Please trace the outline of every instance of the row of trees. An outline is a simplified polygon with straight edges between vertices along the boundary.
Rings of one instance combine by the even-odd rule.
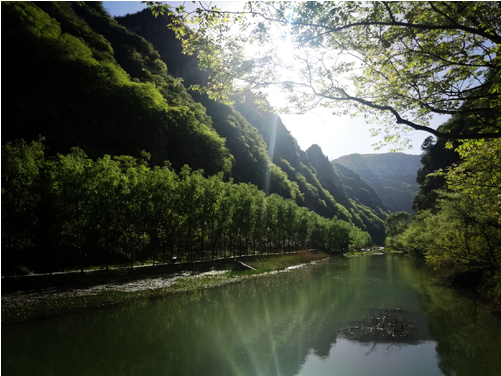
[[[283,2],[251,1],[239,10],[226,10],[201,2],[195,10],[189,11],[182,6],[175,9],[158,2],[147,2],[155,15],[167,13],[172,16],[170,27],[183,42],[184,52],[198,56],[200,67],[213,73],[207,84],[192,87],[211,97],[232,102],[234,94],[248,89],[265,97],[270,88],[279,87],[288,98],[285,110],[303,112],[320,105],[332,108],[335,114],[362,115],[377,126],[372,132],[383,136],[383,143],[402,145],[402,136],[410,129],[425,131],[437,137],[439,144],[454,147],[461,158],[460,163],[438,173],[433,172],[457,161],[457,155],[451,152],[441,160],[432,154],[443,155],[443,148],[427,142],[428,158],[418,176],[422,188],[414,206],[418,212],[413,221],[401,214],[390,216],[387,221],[391,244],[424,255],[431,265],[451,267],[458,272],[483,274],[490,285],[488,290],[496,296],[501,308],[501,183],[500,70],[499,47],[501,36],[499,2],[312,2]],[[431,118],[436,114],[453,116],[447,126],[436,129],[429,127]]]
[[[190,261],[250,254],[284,252],[307,248],[330,249],[345,249],[350,246],[362,246],[370,242],[370,236],[353,225],[337,219],[327,219],[276,195],[267,196],[254,185],[223,182],[223,173],[205,179],[201,171],[193,171],[186,165],[178,175],[168,166],[152,168],[148,166],[149,155],[145,152],[139,160],[128,156],[112,157],[108,155],[93,161],[80,148],[74,148],[70,154],[46,158],[42,141],[34,141],[28,144],[23,141],[15,141],[2,146],[2,265],[4,274],[21,264],[47,271],[90,266],[108,266],[114,264],[169,260]]]
[[[336,217],[351,222],[368,232],[375,243],[383,243],[385,234],[383,218],[387,215],[378,208],[373,208],[375,213],[347,198],[343,187],[332,183],[333,169],[319,147],[316,153],[304,152],[300,148],[277,114],[266,111],[255,103],[256,95],[249,92],[239,95],[240,100],[236,101],[234,107],[212,100],[207,96],[194,92],[193,97],[204,106],[212,121],[212,125],[219,135],[225,139],[225,145],[235,160],[230,174],[236,182],[250,182],[269,194],[275,193],[285,198],[293,198],[298,205],[306,207],[325,217]],[[202,72],[197,68],[198,60],[196,56],[183,55],[181,41],[176,38],[174,32],[164,26],[171,20],[167,17],[154,18],[149,9],[145,9],[137,14],[116,18],[120,24],[137,33],[153,44],[168,67],[169,74],[183,78],[183,84],[188,87],[193,84],[204,84],[207,80],[207,72]],[[203,168],[186,162],[194,168]],[[269,162],[273,163],[270,173]],[[315,161],[322,164],[321,168]]]

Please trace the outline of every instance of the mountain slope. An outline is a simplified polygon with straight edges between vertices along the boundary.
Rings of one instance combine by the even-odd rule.
[[[186,163],[193,169],[204,169],[206,176],[223,172],[226,179],[233,178],[235,182],[252,183],[269,194],[276,193],[314,211],[327,218],[337,217],[368,231],[377,243],[384,237],[383,216],[348,198],[334,171],[325,168],[325,158],[319,149],[313,159],[322,163],[314,167],[307,154],[301,150],[278,116],[263,110],[250,101],[228,106],[210,100],[202,95],[188,93],[180,78],[199,84],[205,74],[194,69],[193,57],[178,56],[180,50],[176,45],[179,41],[170,39],[164,20],[156,20],[148,10],[141,12],[137,24],[138,29],[147,31],[158,21],[163,27],[155,36],[166,45],[157,52],[150,43],[109,17],[99,2],[46,2],[40,3],[2,2],[2,52],[8,57],[2,66],[3,107],[10,110],[3,113],[2,142],[20,138],[30,141],[43,135],[50,154],[67,153],[71,147],[79,146],[94,160],[106,154],[141,157],[143,150],[151,154],[153,165],[171,164],[178,172]],[[167,72],[176,72],[187,76],[174,77]]]
[[[401,153],[386,153],[382,154],[353,154],[334,159],[331,163],[343,166],[351,170],[357,174],[371,185],[377,193],[388,210],[392,212],[403,211],[412,213],[412,203],[419,187],[416,181],[417,171],[421,167],[420,156],[416,155],[409,155]]]
[[[251,94],[247,94],[246,102],[237,101],[233,107],[220,104],[208,99],[206,96],[194,93],[193,97],[204,105],[212,119],[214,128],[227,140],[227,145],[235,160],[233,175],[236,181],[250,182],[269,193],[277,193],[285,197],[293,198],[298,204],[306,207],[328,218],[335,216],[341,219],[349,221],[364,229],[371,228],[371,236],[378,241],[384,237],[384,227],[382,221],[386,215],[383,208],[379,216],[371,212],[372,209],[352,204],[347,197],[341,184],[327,188],[320,180],[321,176],[312,166],[306,153],[300,149],[296,141],[284,125],[279,117],[260,108],[253,102]],[[170,73],[183,79],[186,85],[204,83],[206,75],[198,70],[196,58],[181,54],[181,48],[172,31],[167,28],[165,18],[160,17],[156,18],[147,9],[135,14],[117,18],[119,22],[131,30],[138,33],[153,44],[168,67]],[[271,167],[266,166],[260,136],[264,140]],[[252,144],[259,145],[260,152],[256,154],[248,147]],[[331,167],[328,174],[335,174]]]
[[[150,151],[154,164],[162,164],[168,159],[177,170],[187,163],[194,169],[203,168],[207,174],[230,171],[233,159],[220,136],[213,129],[204,108],[195,102],[167,71],[157,52],[142,38],[130,32],[110,18],[99,3],[61,2],[2,2],[2,53],[9,58],[2,61],[2,106],[10,110],[2,113],[2,134],[4,142],[17,138],[29,140],[44,136],[51,152],[67,152],[71,147],[80,146],[93,158],[104,154],[140,156],[141,150]]]
[[[312,145],[306,152],[309,159],[316,172],[323,187],[336,198],[336,200],[346,208],[352,216],[353,223],[369,232],[373,241],[377,244],[383,244],[385,236],[385,230],[384,221],[388,214],[386,209],[377,195],[371,187],[367,186],[367,190],[358,186],[355,190],[349,185],[349,181],[332,166],[328,159],[322,152],[321,148],[317,145]]]
[[[332,166],[339,176],[348,197],[353,200],[372,209],[377,213],[382,212],[387,212],[387,210],[381,199],[374,188],[353,171],[337,163],[332,163]]]

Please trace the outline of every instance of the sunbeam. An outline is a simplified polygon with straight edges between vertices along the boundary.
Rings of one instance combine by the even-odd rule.
[[[273,159],[275,147],[276,139],[276,132],[278,119],[278,115],[274,115],[273,117],[273,121],[270,132],[270,140],[268,148],[268,154],[270,162],[265,178],[265,194],[269,194],[270,183],[271,179],[271,170],[272,168],[271,163],[273,163]]]

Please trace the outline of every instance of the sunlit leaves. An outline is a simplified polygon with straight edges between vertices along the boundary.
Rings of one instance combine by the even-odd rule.
[[[477,205],[483,209],[487,214],[501,224],[501,140],[477,140],[463,143],[457,150],[462,159],[461,163],[449,169],[446,174],[446,178],[450,188],[456,191],[461,192],[477,202]]]
[[[434,173],[446,177],[448,192],[432,192],[440,197],[434,211],[421,211],[405,232],[393,240],[401,244],[403,248],[418,253],[424,253],[429,263],[437,267],[452,267],[460,271],[490,270],[499,271],[501,266],[501,143],[499,139],[495,140],[474,140],[464,143],[457,149],[461,157],[460,163],[453,165],[445,172]]]
[[[34,241],[38,219],[35,211],[41,200],[40,180],[41,172],[45,162],[44,147],[41,141],[28,143],[21,140],[2,145],[2,155],[1,162],[2,172],[1,176],[2,218],[2,248],[8,252],[7,258],[16,261],[17,253],[22,250],[32,246]]]
[[[440,206],[442,210],[434,218],[435,226],[427,231],[433,231],[433,240],[427,247],[426,255],[428,262],[435,266],[451,266],[463,271],[467,271],[490,268],[498,271],[501,267],[501,232],[499,226],[490,216],[486,215],[482,207],[478,205],[479,201],[460,193],[446,194]]]
[[[50,234],[47,250],[40,249],[51,257],[44,262],[48,269],[101,266],[159,260],[168,261],[174,256],[181,262],[254,253],[282,252],[308,248],[339,249],[364,246],[370,242],[370,236],[350,223],[337,219],[328,219],[299,206],[291,199],[286,199],[275,194],[267,196],[254,185],[224,182],[222,173],[205,179],[201,171],[193,171],[186,165],[178,175],[167,166],[148,168],[149,155],[145,152],[141,159],[125,156],[104,156],[93,162],[80,148],[74,148],[71,153],[45,160],[42,142],[25,143],[18,142],[5,145],[2,150],[2,217],[9,233],[3,232],[2,241],[8,266],[15,264],[17,255],[31,246],[38,247],[40,231],[45,228]],[[281,170],[275,166],[273,173],[282,185],[292,184]],[[47,222],[42,224],[36,219],[41,208],[53,214],[46,217]],[[25,262],[36,266],[32,258],[26,257]],[[284,191],[291,190],[289,186],[283,186]]]
[[[202,67],[212,72],[211,81],[203,90],[216,99],[231,101],[233,93],[240,90],[260,91],[274,85],[281,86],[289,97],[288,107],[301,112],[322,104],[333,105],[351,113],[374,118],[379,126],[397,121],[394,129],[403,129],[407,126],[426,131],[432,114],[452,114],[467,111],[481,117],[486,108],[499,109],[499,99],[492,95],[498,92],[499,82],[491,81],[487,83],[487,74],[499,75],[498,51],[501,38],[499,31],[499,9],[494,3],[480,2],[431,3],[419,2],[376,2],[366,3],[344,2],[248,2],[244,11],[222,12],[201,3],[197,11],[186,17],[186,12],[180,15],[185,22],[195,26],[192,33],[181,31],[175,22],[179,37],[183,38],[186,51],[191,54],[196,48]],[[286,40],[291,42],[295,52],[286,64],[291,78],[284,84],[280,57],[275,53]],[[499,120],[485,118],[485,131],[495,137],[499,124]],[[386,137],[386,142],[399,142],[398,138]],[[256,64],[248,64],[249,56],[255,60]],[[237,45],[246,48],[234,53]],[[469,107],[463,106],[469,97]]]
[[[165,15],[170,9],[170,5],[162,3],[163,2],[153,1],[142,1],[142,3],[143,3],[150,7],[154,16],[157,17],[160,15]]]

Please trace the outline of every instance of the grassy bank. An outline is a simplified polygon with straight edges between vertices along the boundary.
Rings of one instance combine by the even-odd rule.
[[[205,268],[210,270],[193,275],[180,273],[176,274],[147,276],[143,270],[139,278],[133,280],[129,279],[120,281],[114,278],[114,283],[76,290],[67,284],[61,286],[52,294],[21,291],[11,291],[6,294],[2,293],[2,324],[24,321],[35,318],[53,316],[81,310],[129,303],[142,299],[153,299],[165,295],[211,288],[248,279],[258,275],[283,270],[291,267],[328,258],[327,254],[319,252],[301,252],[292,254],[253,258],[245,261],[245,264],[255,269],[241,272],[233,271],[234,262],[229,261],[224,265],[220,263],[210,268],[207,264]]]

